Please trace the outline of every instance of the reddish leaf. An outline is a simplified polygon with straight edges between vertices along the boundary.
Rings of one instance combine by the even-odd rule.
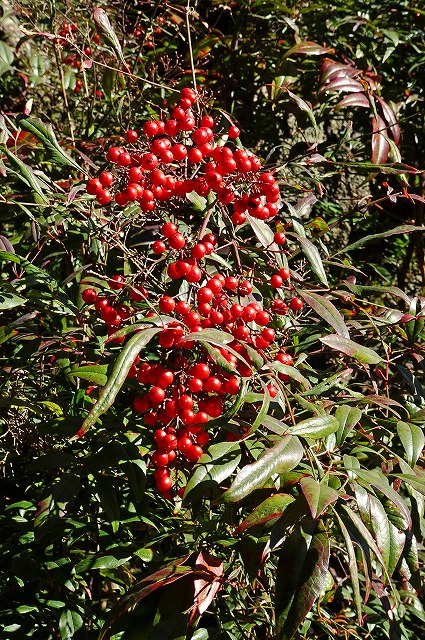
[[[353,106],[368,108],[370,107],[370,103],[368,99],[364,93],[357,92],[355,93],[351,93],[347,95],[336,105],[335,109],[340,109],[346,107],[355,107]]]
[[[371,162],[377,164],[384,164],[388,158],[390,147],[387,139],[388,135],[385,122],[379,115],[377,121],[374,117],[372,120],[373,133],[372,138],[372,155]]]
[[[221,586],[221,581],[224,571],[223,562],[219,559],[214,557],[207,553],[200,552],[196,560],[195,570],[201,570],[205,572],[205,576],[195,579],[194,584],[195,591],[194,596],[194,606],[189,621],[193,624],[195,620],[199,618],[208,608]]]
[[[363,92],[364,88],[361,83],[347,76],[337,76],[324,86],[320,91],[321,93],[329,91],[335,91],[358,92]]]
[[[105,622],[104,626],[99,636],[99,640],[104,640],[107,636],[109,630],[116,620],[131,608],[138,604],[143,599],[157,589],[172,583],[186,576],[191,575],[208,579],[211,575],[210,571],[205,570],[204,567],[194,568],[182,564],[189,558],[186,556],[163,567],[157,571],[145,577],[129,590],[125,596],[119,600],[117,604],[111,611]]]
[[[290,640],[310,610],[323,588],[329,564],[330,546],[327,534],[320,522],[307,521],[296,527],[294,531],[287,539],[281,551],[277,569],[276,584],[276,640]]]
[[[330,81],[334,78],[338,76],[355,77],[361,74],[361,71],[350,65],[346,65],[327,58],[322,63],[320,82],[323,84]]]
[[[314,42],[309,41],[305,41],[296,45],[286,52],[285,57],[298,54],[313,55],[322,55],[334,52],[334,48],[320,46],[320,45]]]
[[[400,133],[401,135],[400,127],[398,123],[398,119],[392,107],[381,98],[377,98],[380,104],[382,109],[384,118],[387,123],[395,141],[396,145],[398,145],[400,141]]]
[[[235,531],[235,534],[239,534],[244,532],[248,529],[252,527],[264,524],[272,520],[278,519],[289,504],[290,504],[295,500],[290,494],[282,494],[278,493],[269,497],[256,507],[252,513],[239,525]]]

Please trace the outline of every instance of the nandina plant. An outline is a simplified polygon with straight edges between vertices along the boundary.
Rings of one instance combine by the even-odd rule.
[[[322,199],[339,164],[310,148],[290,173],[265,161],[260,147],[252,154],[249,140],[206,91],[195,85],[155,96],[156,110],[147,99],[137,107],[150,114],[144,123],[132,122],[80,164],[57,141],[52,129],[30,115],[4,125],[4,159],[9,181],[19,178],[25,197],[11,196],[11,202],[32,224],[25,233],[0,237],[4,290],[1,301],[6,317],[0,336],[5,345],[4,404],[11,412],[3,435],[7,444],[3,550],[6,598],[2,613],[2,632],[14,637],[219,639],[224,638],[332,638],[339,634],[379,638],[420,636],[423,614],[420,604],[424,478],[423,390],[413,370],[423,354],[423,300],[397,288],[368,282],[355,254],[365,244],[419,231],[411,224],[349,243],[332,238],[338,220],[323,220]],[[363,162],[362,170],[399,175],[404,191],[387,188],[390,201],[414,202],[407,178],[419,172],[398,162],[389,166]],[[73,185],[50,181],[28,154],[21,133],[31,134],[43,146],[43,168],[72,170]],[[384,121],[372,130],[372,162],[388,160]],[[351,91],[356,68],[334,62],[332,69]],[[81,49],[76,29],[61,23],[63,43]],[[380,99],[359,82],[365,93],[355,97],[356,108]],[[95,22],[112,29],[100,9]],[[303,108],[315,122],[313,110],[304,101]],[[390,143],[394,155],[399,134]]]

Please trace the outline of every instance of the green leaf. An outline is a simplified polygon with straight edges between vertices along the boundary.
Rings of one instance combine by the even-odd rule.
[[[5,310],[17,307],[23,305],[28,301],[26,299],[14,294],[7,292],[0,292],[0,310]]]
[[[75,572],[80,574],[88,570],[105,569],[114,569],[126,563],[128,563],[132,556],[131,555],[126,555],[122,557],[117,557],[113,555],[107,555],[99,556],[92,554],[77,563],[75,567]]]
[[[312,109],[310,105],[297,95],[292,93],[288,88],[285,88],[287,93],[292,100],[294,100],[301,111],[305,112],[313,127],[315,131],[316,136],[319,137],[319,131],[315,117]]]
[[[347,467],[347,470],[349,470],[361,480],[366,486],[367,489],[369,484],[385,495],[395,506],[406,520],[410,529],[411,526],[411,516],[409,508],[404,500],[390,485],[387,479],[381,472],[355,468],[351,468]]]
[[[316,520],[319,516],[323,514],[327,507],[339,498],[339,493],[322,482],[320,483],[311,477],[305,477],[300,480],[301,489],[309,506],[312,518]]]
[[[111,524],[114,534],[118,531],[120,524],[120,508],[114,485],[110,478],[103,476],[99,476],[95,482],[95,488],[99,498],[101,506]]]
[[[73,314],[78,315],[78,309],[69,299],[66,293],[58,284],[56,280],[45,271],[39,268],[26,259],[19,255],[1,250],[0,253],[0,259],[12,262],[21,266],[23,270],[35,279],[37,283],[47,286],[50,292],[55,294],[55,299],[60,302],[66,310]]]
[[[303,454],[303,448],[298,439],[291,436],[283,436],[272,447],[261,454],[255,462],[244,466],[237,475],[231,486],[223,495],[223,500],[231,502],[238,502],[258,488],[262,487],[274,474],[281,473],[286,473],[296,467],[302,458]]]
[[[106,373],[107,369],[107,365],[94,365],[90,366],[84,366],[73,369],[70,372],[67,376],[67,378],[73,381],[76,377],[77,378],[83,379],[98,385],[103,386],[107,383],[107,377]]]
[[[61,635],[62,640],[71,640],[75,638],[77,631],[83,627],[84,622],[80,614],[73,610],[66,609],[61,615],[59,621],[59,628]]]
[[[158,327],[154,327],[141,330],[129,340],[122,350],[114,365],[107,383],[101,392],[97,402],[90,411],[76,435],[76,437],[82,437],[90,427],[94,425],[99,417],[105,413],[113,404],[117,395],[125,381],[129,371],[136,357],[142,348],[147,345],[156,334],[162,330]]]
[[[397,431],[407,456],[407,462],[413,467],[422,453],[425,443],[425,437],[422,429],[416,425],[399,421],[397,424]]]
[[[349,332],[343,317],[338,310],[329,299],[324,296],[313,293],[307,293],[300,290],[299,294],[311,308],[331,326],[332,326],[338,335],[349,339]]]
[[[310,264],[313,271],[318,277],[321,282],[327,287],[329,286],[326,274],[320,254],[317,248],[311,241],[304,237],[298,236],[297,239],[301,246],[302,250]]]
[[[268,366],[270,369],[279,371],[287,375],[292,379],[298,382],[303,386],[305,390],[310,390],[311,386],[310,382],[294,367],[289,365],[285,365],[277,361],[272,361]]]
[[[304,420],[299,423],[288,428],[286,433],[291,435],[300,436],[304,438],[317,439],[323,438],[332,433],[336,432],[339,426],[339,422],[335,416],[327,415],[322,415]]]
[[[335,255],[342,253],[346,253],[366,244],[378,240],[395,235],[403,234],[418,231],[425,232],[425,226],[401,225],[389,231],[384,232],[376,234],[369,235],[362,238],[354,243],[351,244],[334,254]],[[387,165],[385,165],[385,172],[387,169]]]
[[[334,511],[343,536],[348,557],[348,563],[353,591],[354,599],[357,615],[357,621],[359,625],[361,624],[362,614],[362,604],[360,592],[360,588],[358,568],[357,560],[354,546],[347,529],[344,523],[336,511]]]
[[[235,531],[235,534],[239,534],[243,533],[249,528],[261,525],[279,518],[285,510],[287,506],[295,500],[294,497],[288,494],[277,493],[267,498],[255,508],[253,512],[239,525]]]
[[[50,124],[45,125],[40,119],[21,115],[17,120],[19,125],[22,129],[31,133],[40,140],[45,149],[48,151],[52,161],[56,163],[72,167],[74,169],[80,172],[83,170],[82,166],[71,158],[63,149],[59,144],[57,140],[52,127]]]
[[[102,8],[95,8],[93,13],[93,17],[95,22],[97,26],[102,32],[106,39],[112,46],[121,62],[126,66],[125,58],[124,58],[120,43],[111,24],[107,14]]]
[[[195,497],[204,496],[208,496],[218,490],[220,483],[227,479],[235,470],[239,465],[241,458],[241,449],[239,444],[235,442],[224,442],[211,445],[195,465],[186,487],[183,499],[188,502]]]
[[[355,407],[351,407],[348,405],[339,405],[335,412],[335,416],[339,422],[339,427],[336,434],[336,441],[341,447],[347,436],[358,422],[359,422],[363,414],[359,408]]]
[[[374,350],[363,346],[347,338],[346,338],[334,334],[320,338],[321,342],[333,349],[341,352],[355,359],[364,364],[377,364],[381,362],[383,358],[377,354]]]
[[[45,185],[38,179],[31,167],[24,162],[5,147],[2,149],[9,159],[10,163],[15,167],[16,175],[35,192],[36,196],[38,196],[41,203],[48,204],[49,201],[44,192]]]
[[[312,607],[324,586],[329,564],[330,548],[328,535],[320,522],[305,521],[298,525],[288,538],[279,554],[276,576],[275,610],[276,616],[276,640],[290,640],[295,634],[300,625]]]

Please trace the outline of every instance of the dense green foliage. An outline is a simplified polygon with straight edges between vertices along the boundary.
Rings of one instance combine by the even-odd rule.
[[[5,639],[216,640],[366,638],[420,639],[424,627],[425,391],[423,387],[425,303],[424,211],[425,123],[424,115],[425,11],[410,1],[196,2],[48,2],[27,0],[4,5],[0,19],[0,310],[0,526],[0,636]],[[151,211],[141,199],[101,205],[86,190],[87,181],[109,170],[125,192],[128,168],[104,159],[109,148],[120,146],[140,155],[152,141],[141,133],[146,121],[169,118],[182,90],[196,86],[192,117],[214,116],[214,143],[261,159],[262,170],[232,168],[226,179],[232,194],[196,182],[209,160],[163,162],[160,168],[192,186],[184,193],[158,199]],[[168,401],[141,410],[136,402],[158,388],[158,365],[174,375],[168,402],[189,394],[208,421],[195,431],[181,404],[169,432],[194,442],[168,461],[171,490],[158,477],[156,430]],[[209,299],[220,320],[189,324],[175,309],[175,300],[199,306],[200,291],[217,274],[238,280]],[[173,276],[170,263],[190,261],[207,233],[216,237],[207,256],[191,261],[203,271],[199,281]],[[195,389],[193,366],[207,363],[222,392]],[[184,244],[169,248],[162,224],[176,222]],[[255,319],[225,316],[235,304],[245,308],[257,304]],[[116,322],[92,304],[103,296],[121,315]],[[191,147],[190,134],[182,130],[170,137]],[[274,197],[261,171],[280,186],[280,197]],[[249,206],[238,220],[237,204],[244,193]],[[157,368],[156,382],[141,375],[147,365]],[[139,132],[139,143],[123,138],[128,130]],[[226,137],[231,125],[239,127],[240,135]],[[164,250],[153,251],[154,242],[165,241]]]

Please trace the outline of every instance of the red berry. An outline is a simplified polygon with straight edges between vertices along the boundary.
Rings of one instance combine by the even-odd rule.
[[[282,245],[286,243],[286,237],[284,233],[280,232],[276,232],[274,235],[274,242],[278,245]]]
[[[82,292],[81,296],[83,300],[86,304],[89,304],[94,303],[97,297],[97,292],[92,288],[87,288]]]
[[[114,177],[112,173],[105,171],[104,171],[100,173],[99,177],[99,181],[103,187],[108,187],[112,185],[114,181]]]
[[[159,299],[159,309],[164,313],[171,313],[174,309],[176,305],[175,301],[172,297],[166,296],[163,297]]]
[[[278,274],[274,274],[271,278],[270,281],[270,285],[274,288],[279,288],[282,286],[283,282],[283,281],[282,277]]]
[[[138,133],[134,130],[128,130],[125,135],[125,139],[127,143],[133,143],[137,141],[138,137]]]
[[[95,178],[88,180],[86,184],[86,192],[91,195],[97,195],[101,190],[102,192],[102,184],[99,179]]]
[[[164,242],[157,240],[159,241],[155,241],[152,246],[152,249],[155,254],[159,255],[163,254],[166,250],[166,246]]]
[[[148,394],[149,400],[153,403],[151,404],[157,405],[164,401],[165,396],[165,392],[162,388],[158,386],[153,386],[150,390]]]
[[[111,277],[109,284],[110,284],[110,288],[114,290],[122,289],[124,287],[125,283],[125,279],[123,276],[119,275],[115,275]]]
[[[161,229],[161,232],[164,237],[169,238],[175,234],[177,233],[177,226],[174,224],[170,222],[166,223],[164,223]]]
[[[184,237],[181,233],[176,233],[170,237],[169,238],[169,243],[170,247],[176,250],[180,250],[181,249],[185,246],[186,242],[185,238]]]
[[[303,306],[303,303],[301,299],[297,297],[296,297],[292,299],[290,303],[290,306],[292,310],[297,311],[301,310]]]

